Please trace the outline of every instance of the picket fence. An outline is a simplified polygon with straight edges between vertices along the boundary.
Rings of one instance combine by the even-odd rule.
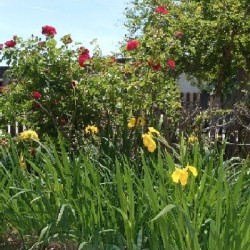
[[[202,93],[181,93],[181,100],[183,116],[186,117],[194,117],[202,111],[206,110],[209,108],[216,108],[220,107],[220,101],[218,98]],[[215,121],[211,121],[203,127],[203,131],[211,140],[219,138],[223,140],[229,136],[227,132],[228,128],[228,124],[230,123],[230,117],[220,117]],[[20,132],[25,131],[27,127],[16,122],[14,125],[10,124],[4,129],[0,131],[0,133],[6,132],[11,135],[14,136],[18,135]],[[236,129],[234,129],[234,132],[230,131],[229,143],[239,143],[239,134],[240,132]],[[243,143],[246,144],[246,142]]]

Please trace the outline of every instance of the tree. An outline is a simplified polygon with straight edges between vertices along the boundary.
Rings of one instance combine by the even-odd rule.
[[[131,2],[131,8],[128,8],[126,12],[128,30],[130,36],[137,35],[144,37],[150,36],[154,33],[161,33],[162,52],[164,53],[165,47],[170,46],[174,52],[177,60],[178,70],[176,73],[183,71],[191,77],[198,80],[197,85],[201,88],[226,99],[231,96],[230,104],[232,104],[232,100],[239,99],[244,95],[249,94],[250,68],[250,8],[248,0],[228,0],[224,1],[218,0],[185,0],[179,1],[135,0]],[[168,10],[168,14],[158,22],[154,21],[154,10],[159,6],[164,7]],[[174,35],[180,39],[173,39]]]

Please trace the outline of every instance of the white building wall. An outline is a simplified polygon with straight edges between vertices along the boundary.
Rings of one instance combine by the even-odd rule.
[[[178,77],[177,81],[180,87],[181,92],[186,93],[200,93],[201,91],[196,87],[191,85],[191,83],[187,80],[186,75],[187,74],[183,73]]]

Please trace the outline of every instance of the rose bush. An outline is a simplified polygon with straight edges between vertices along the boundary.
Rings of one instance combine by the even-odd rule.
[[[17,121],[22,123],[38,132],[40,136],[48,134],[56,139],[60,131],[71,145],[79,146],[85,144],[86,126],[96,126],[99,130],[100,142],[110,147],[111,140],[115,149],[127,147],[129,151],[133,145],[132,141],[136,137],[140,139],[140,145],[142,145],[141,134],[136,133],[141,129],[145,130],[147,126],[158,126],[161,113],[168,113],[174,125],[174,118],[179,107],[179,91],[176,87],[174,71],[176,70],[175,65],[174,56],[170,51],[161,52],[162,37],[159,32],[156,37],[144,36],[139,39],[131,39],[121,49],[125,57],[130,59],[121,64],[114,56],[102,57],[100,51],[97,47],[92,53],[86,48],[72,43],[72,39],[69,34],[61,38],[61,44],[58,43],[54,37],[57,33],[55,27],[45,25],[42,29],[43,38],[33,36],[26,41],[16,35],[13,39],[14,43],[7,43],[1,51],[1,60],[5,60],[10,67],[7,72],[10,82],[0,99],[2,116],[1,121],[3,125]],[[146,121],[145,129],[136,127],[132,129],[128,129],[128,120],[132,117],[138,118],[141,115]],[[156,15],[155,22],[159,19]]]

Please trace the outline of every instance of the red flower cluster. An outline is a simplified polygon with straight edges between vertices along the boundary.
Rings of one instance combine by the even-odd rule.
[[[183,36],[183,32],[179,31],[176,31],[175,33],[175,37],[178,38],[182,38]]]
[[[138,49],[139,47],[139,41],[135,40],[131,40],[127,42],[127,46],[126,47],[128,51],[135,50],[133,49]]]
[[[48,25],[42,27],[42,34],[46,35],[47,36],[55,36],[53,35],[57,34],[56,29],[54,27],[50,26],[46,26]]]
[[[175,60],[171,59],[169,59],[168,58],[167,63],[170,69],[173,69],[171,70],[175,69]]]
[[[5,44],[6,47],[15,47],[16,43],[14,40],[9,40],[11,41],[6,41]]]
[[[0,93],[4,92],[6,89],[4,86],[0,86]]]
[[[63,125],[67,123],[67,119],[63,117],[60,118],[60,123]]]
[[[90,58],[89,51],[88,49],[83,49],[81,54],[79,56],[78,61],[80,66],[83,67],[85,66],[86,60],[87,62]]]
[[[155,64],[151,61],[148,61],[148,65],[155,71],[156,71],[160,70],[161,66],[160,63]]]
[[[40,99],[42,95],[39,91],[34,91],[32,95],[33,98],[36,99]]]
[[[166,9],[167,8],[163,6],[159,6],[155,8],[155,11],[156,13],[165,15],[169,13],[170,12]]]

